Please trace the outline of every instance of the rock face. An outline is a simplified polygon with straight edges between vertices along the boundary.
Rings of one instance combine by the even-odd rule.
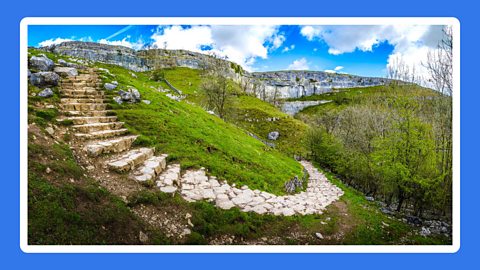
[[[136,52],[132,49],[121,46],[115,46],[91,42],[79,42],[75,41],[73,42],[67,42],[52,46],[49,49],[53,52],[58,54],[71,56],[106,63],[118,65],[135,71],[145,71],[149,69],[146,65],[144,60],[136,56]]]
[[[39,86],[54,86],[58,85],[58,80],[59,82],[60,77],[57,73],[53,72],[38,72],[36,73],[32,73],[30,77],[30,82],[32,85]]]
[[[308,107],[315,106],[327,103],[332,101],[322,100],[318,100],[320,101],[289,101],[291,102],[286,101],[282,103],[281,109],[283,112],[293,116],[294,115],[304,109]]]
[[[328,92],[335,88],[367,87],[385,84],[389,80],[382,78],[363,77],[344,74],[335,74],[318,71],[292,71],[258,72],[250,73],[242,69],[239,65],[229,61],[215,59],[211,56],[204,54],[182,50],[147,49],[136,51],[127,47],[102,44],[90,42],[81,42],[73,41],[51,46],[43,49],[59,54],[83,58],[94,61],[118,65],[137,72],[151,70],[155,68],[184,67],[196,69],[204,69],[213,65],[218,66],[224,75],[243,85],[246,91],[254,94],[258,97],[268,101],[284,98],[295,98]]]
[[[30,59],[29,63],[31,68],[36,70],[43,71],[51,71],[54,67],[54,62],[50,59],[45,56],[46,55],[41,55],[39,56],[32,56]]]

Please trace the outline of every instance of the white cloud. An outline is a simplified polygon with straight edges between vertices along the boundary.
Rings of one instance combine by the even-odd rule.
[[[180,49],[193,51],[197,52],[201,51],[201,46],[211,46],[213,43],[212,35],[210,27],[206,26],[193,26],[190,28],[184,28],[181,26],[170,26],[172,27],[159,28],[151,37],[153,41],[153,44],[160,48],[173,49]]]
[[[387,67],[393,64],[393,59],[400,57],[412,70],[414,66],[417,73],[422,76],[426,76],[426,71],[421,63],[425,61],[428,51],[434,50],[438,43],[442,37],[442,26],[414,25],[338,25],[334,26],[303,26],[299,32],[309,41],[320,40],[324,41],[329,47],[328,52],[333,55],[354,52],[355,50],[366,51],[371,51],[382,42],[387,42],[395,48],[392,53],[388,58]]]
[[[211,26],[197,26],[187,27],[177,26],[159,27],[157,31],[151,36],[155,45],[161,48],[165,47],[168,49],[183,49],[196,52],[209,53],[214,53],[226,57],[230,60],[242,65],[246,70],[252,70],[252,66],[257,58],[267,59],[269,52],[278,49],[286,39],[284,35],[279,32],[278,26],[247,25],[237,26],[231,26],[213,25]]]
[[[324,70],[324,72],[329,73],[335,73],[344,74],[344,72],[339,72],[343,69],[345,68],[342,66],[337,66],[333,69],[330,69]]]
[[[286,68],[289,70],[309,70],[309,66],[307,61],[306,58],[302,58],[295,60]]]
[[[129,35],[121,40],[117,40],[111,41],[105,39],[101,39],[97,41],[98,43],[111,45],[122,46],[127,47],[132,49],[137,50],[141,49],[144,45],[144,44],[140,39],[135,42],[132,42],[128,40],[130,37]]]
[[[295,47],[295,45],[293,44],[289,46],[285,46],[282,50],[282,54],[283,53],[293,50]]]
[[[47,47],[52,45],[56,45],[61,43],[69,41],[73,41],[72,39],[66,38],[62,38],[58,37],[55,39],[51,39],[40,42],[38,44],[39,47]]]

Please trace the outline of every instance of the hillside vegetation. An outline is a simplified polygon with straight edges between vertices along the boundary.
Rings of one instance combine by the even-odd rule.
[[[188,203],[179,194],[171,195],[159,192],[153,187],[146,187],[126,199],[115,195],[99,185],[99,180],[90,178],[88,170],[78,164],[71,150],[71,135],[68,130],[69,123],[57,123],[56,118],[60,116],[58,108],[60,98],[58,88],[53,88],[54,96],[47,99],[35,96],[41,90],[29,84],[29,180],[29,243],[34,244],[445,244],[452,241],[443,235],[419,236],[418,229],[395,217],[383,214],[378,203],[366,201],[364,194],[343,183],[333,174],[326,172],[328,179],[345,191],[340,200],[328,206],[324,214],[286,217],[243,212],[236,208],[223,210],[206,201]],[[321,157],[334,158],[330,152],[317,151],[305,142],[311,142],[309,134],[315,134],[306,123],[317,126],[314,114],[326,107],[313,107],[304,111],[298,119],[285,115],[272,105],[242,93],[239,86],[230,81],[232,90],[229,114],[224,120],[206,111],[200,87],[202,75],[199,71],[186,68],[164,69],[166,79],[188,97],[183,101],[172,100],[162,89],[169,89],[165,82],[153,80],[151,72],[134,73],[121,67],[99,63],[89,63],[91,67],[108,69],[108,72],[99,70],[105,82],[117,81],[121,90],[130,87],[138,89],[143,99],[151,103],[117,104],[113,101],[108,105],[132,133],[140,135],[135,144],[155,147],[157,152],[169,154],[169,161],[178,161],[183,169],[205,167],[209,173],[239,186],[243,185],[277,194],[284,194],[283,183],[294,176],[303,174],[301,166],[294,160],[293,155],[305,155],[310,150],[318,164],[329,166]],[[136,214],[139,209],[149,209],[166,219],[175,218],[186,224],[187,215],[191,217],[191,233],[182,239],[171,235],[164,227],[148,224]],[[281,132],[275,147],[271,147],[247,134],[252,133],[265,141],[269,131]],[[43,53],[55,61],[69,58],[31,49],[31,55]],[[52,136],[47,130],[51,128],[65,133],[60,137]],[[337,110],[346,104],[331,104],[332,109]],[[110,99],[117,94],[112,90],[108,95]],[[141,238],[143,234],[148,235],[147,240]],[[275,117],[276,121],[264,121]],[[322,239],[315,234],[320,232]]]
[[[367,194],[383,201],[394,210],[399,211],[404,209],[416,216],[422,216],[450,218],[451,209],[451,146],[451,97],[441,95],[431,90],[412,85],[390,85],[376,87],[346,90],[303,98],[309,100],[320,99],[333,101],[326,104],[305,109],[297,117],[316,127],[309,135],[309,147],[313,158],[323,166],[342,176],[346,183],[353,186]]]

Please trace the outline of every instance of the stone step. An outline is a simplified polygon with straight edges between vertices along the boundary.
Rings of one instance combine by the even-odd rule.
[[[137,139],[138,135],[132,135],[130,136],[125,136],[112,139],[109,140],[93,142],[86,145],[84,148],[88,155],[93,157],[98,156],[102,154],[115,153],[119,153],[130,149],[132,143]]]
[[[99,82],[84,81],[74,82],[63,81],[59,84],[62,88],[66,88],[73,87],[73,88],[80,87],[100,87],[103,85]]]
[[[65,104],[74,103],[104,103],[109,101],[107,99],[99,98],[80,98],[76,97],[74,98],[61,98],[61,103]]]
[[[142,163],[146,160],[153,156],[154,152],[154,148],[137,148],[139,149],[134,149],[118,157],[108,161],[106,163],[109,169],[114,171],[121,172],[125,172],[129,171],[133,169],[138,165]]]
[[[106,110],[108,104],[96,103],[70,103],[68,104],[60,104],[60,106],[63,110],[72,111],[91,111]]]
[[[100,131],[121,129],[124,123],[125,122],[110,122],[106,123],[94,123],[77,125],[73,125],[72,128],[76,131],[78,132],[89,133]]]
[[[105,91],[101,91],[91,88],[93,89],[61,89],[60,92],[61,95],[67,97],[73,97],[86,96],[99,97],[103,97],[105,93],[103,92]]]
[[[97,123],[103,123],[116,122],[117,120],[117,116],[80,116],[76,117],[71,117],[61,118],[57,119],[58,123],[66,120],[70,120],[72,121],[74,125],[90,124]]]
[[[149,181],[155,179],[166,167],[166,159],[168,155],[162,154],[163,155],[150,157],[150,158],[143,162],[143,164],[130,174],[130,178],[137,181],[142,182]]]
[[[180,186],[181,169],[180,164],[169,164],[166,168],[159,176],[157,179],[156,183],[157,187],[159,187],[162,192],[166,192],[170,193],[176,191],[177,187]]]
[[[108,116],[116,113],[113,112],[115,111],[109,110],[92,110],[90,111],[64,111],[64,114],[67,116],[79,116],[84,117],[88,116],[89,117]]]
[[[101,139],[110,138],[116,136],[124,135],[124,134],[128,133],[128,129],[118,129],[114,130],[105,130],[88,133],[76,133],[74,134],[77,138],[82,139]]]

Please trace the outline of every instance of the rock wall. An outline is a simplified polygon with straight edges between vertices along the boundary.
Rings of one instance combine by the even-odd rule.
[[[226,76],[241,84],[247,92],[252,93],[263,100],[272,101],[287,98],[295,98],[328,92],[335,88],[346,88],[375,86],[384,84],[389,81],[383,78],[365,77],[343,74],[336,74],[317,71],[290,71],[258,72],[248,73],[237,64],[226,60],[219,60],[209,55],[183,50],[174,50],[152,49],[136,51],[127,47],[102,44],[90,42],[81,42],[73,41],[51,46],[43,49],[59,54],[88,59],[88,60],[117,65],[139,72],[151,70],[155,68],[182,67],[197,69],[207,69],[215,66]]]

